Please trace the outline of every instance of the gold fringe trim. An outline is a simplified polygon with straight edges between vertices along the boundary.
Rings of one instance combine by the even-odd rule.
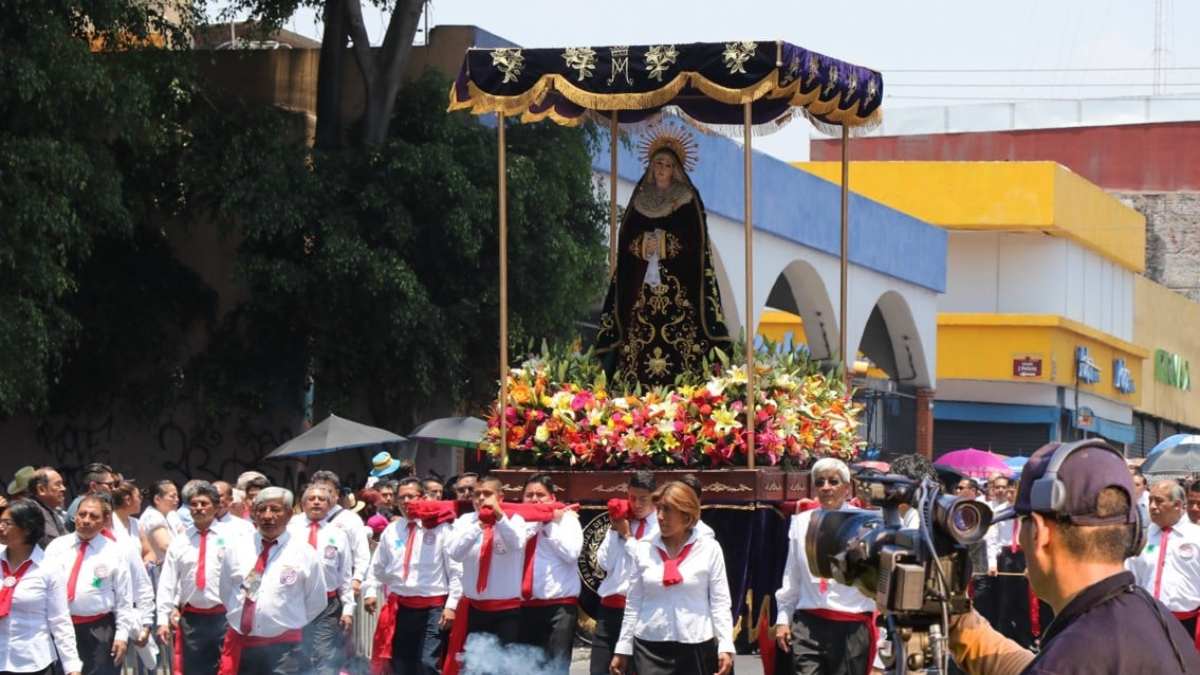
[[[541,79],[551,79],[556,90],[569,100],[585,108],[600,111],[625,110],[641,110],[663,106],[678,95],[687,84],[690,73],[680,73],[668,83],[651,92],[610,94],[597,94],[577,87],[566,78],[556,74],[545,76]]]

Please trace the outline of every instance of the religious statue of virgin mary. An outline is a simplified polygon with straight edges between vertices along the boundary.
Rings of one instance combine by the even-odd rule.
[[[630,386],[639,383],[644,387],[671,385],[681,373],[700,371],[703,360],[714,347],[731,342],[722,313],[720,295],[712,261],[704,206],[687,173],[695,164],[695,142],[686,131],[664,125],[640,145],[647,167],[624,213],[618,236],[617,260],[604,304],[595,350],[611,376]]]

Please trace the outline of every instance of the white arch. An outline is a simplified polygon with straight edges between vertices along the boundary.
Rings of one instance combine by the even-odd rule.
[[[795,259],[786,266],[780,274],[786,278],[803,322],[807,345],[812,356],[818,359],[829,359],[836,355],[839,335],[838,318],[825,283],[816,269],[809,261],[802,259]]]
[[[902,383],[918,387],[930,387],[933,380],[926,356],[926,351],[921,333],[908,302],[902,294],[895,290],[888,290],[878,297],[873,306],[878,308],[886,323],[897,366],[896,378]],[[865,320],[853,344],[861,345],[866,329]]]

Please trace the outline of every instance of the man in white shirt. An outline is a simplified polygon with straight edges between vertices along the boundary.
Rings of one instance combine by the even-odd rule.
[[[358,595],[370,561],[370,552],[369,533],[362,519],[354,512],[346,509],[337,503],[341,492],[341,481],[333,471],[322,470],[313,473],[310,482],[314,484],[324,484],[334,494],[334,503],[326,517],[327,521],[343,529],[351,541],[353,559],[352,586],[354,594]]]
[[[1191,523],[1200,525],[1200,477],[1191,481],[1187,489],[1187,515]]]
[[[460,604],[443,673],[454,675],[460,666],[457,656],[467,637],[472,634],[491,633],[502,644],[510,644],[518,640],[520,629],[521,586],[526,523],[519,515],[508,516],[501,508],[502,482],[494,476],[484,476],[476,484],[474,494],[475,512],[463,515],[455,523],[448,551],[451,558],[463,565],[462,586],[464,599]],[[464,609],[467,622],[462,626]]]
[[[445,629],[453,623],[461,594],[461,565],[451,559],[447,551],[453,529],[453,510],[420,518],[414,512],[416,502],[423,501],[420,480],[405,477],[397,487],[396,504],[400,518],[388,525],[381,535],[363,584],[364,610],[374,614],[381,590],[385,599],[374,637],[373,668],[377,672],[389,672],[386,662],[390,660],[390,672],[396,675],[438,675],[441,667],[441,657],[445,643]]]
[[[219,587],[229,625],[222,648],[220,675],[294,675],[306,669],[302,646],[303,628],[324,611],[327,605],[324,575],[317,553],[303,540],[286,532],[294,502],[292,493],[284,488],[267,487],[255,496],[253,515],[258,531],[254,537],[231,542],[221,561]]]
[[[789,654],[796,673],[823,675],[847,673],[867,673],[873,664],[878,633],[873,620],[875,602],[856,589],[829,579],[814,578],[810,571],[805,546],[807,533],[814,513],[844,509],[851,487],[849,470],[845,463],[834,458],[823,458],[815,463],[811,471],[812,483],[820,506],[792,516],[789,528],[788,555],[780,589],[775,594],[778,607],[776,622],[776,639],[779,647]]]
[[[219,500],[219,494],[214,485],[202,481],[185,488],[183,497],[192,515],[192,525],[180,536],[173,538],[164,558],[157,591],[158,637],[163,644],[170,644],[170,632],[175,631],[174,647],[175,669],[182,668],[187,675],[213,675],[217,673],[223,639],[227,629],[225,610],[220,597],[219,578],[221,562],[232,540],[215,523],[215,506]]]
[[[287,529],[295,539],[303,541],[316,552],[321,561],[328,601],[324,611],[304,629],[304,641],[310,667],[317,675],[336,675],[341,669],[345,653],[345,640],[352,627],[355,602],[351,582],[353,561],[350,540],[342,529],[325,521],[335,497],[324,484],[309,484],[302,494],[302,513],[292,517]]]
[[[46,549],[45,559],[48,565],[56,566],[60,575],[66,582],[68,604],[75,630],[76,642],[85,675],[117,675],[124,658],[129,634],[138,629],[139,622],[132,605],[132,586],[125,548],[101,535],[104,524],[111,515],[111,505],[98,496],[90,495],[80,501],[76,511],[75,532],[55,539]]]
[[[128,565],[132,594],[131,599],[133,603],[136,621],[130,630],[128,641],[139,653],[143,654],[147,663],[156,663],[158,654],[157,645],[151,640],[153,627],[155,623],[155,609],[154,586],[143,562],[141,540],[131,535],[130,531],[124,527],[119,526],[113,511],[113,498],[111,492],[92,493],[107,504],[106,512],[111,514],[101,530],[101,535],[122,548]]]
[[[1172,479],[1155,482],[1149,491],[1149,510],[1152,523],[1149,527],[1147,542],[1140,555],[1126,560],[1126,568],[1133,572],[1138,584],[1166,606],[1185,627],[1189,635],[1195,636],[1197,649],[1200,649],[1200,630],[1197,625],[1200,614],[1200,528],[1184,517],[1185,499],[1186,495],[1181,485]]]
[[[248,519],[239,517],[231,512],[234,502],[233,488],[227,481],[216,481],[211,484],[218,491],[219,499],[217,504],[215,522],[225,535],[232,538],[253,536],[256,530],[253,523]]]
[[[623,513],[614,514],[610,505],[610,528],[596,552],[597,565],[606,573],[597,591],[602,603],[596,621],[588,672],[594,675],[608,675],[616,644],[620,636],[628,590],[635,572],[635,550],[638,542],[652,539],[659,531],[652,495],[656,487],[654,473],[647,471],[638,471],[631,474],[627,487],[627,496]]]
[[[567,510],[555,510],[553,521],[543,523],[533,522],[526,523],[526,538],[521,586],[522,605],[520,642],[541,648],[547,656],[548,669],[566,675],[569,671],[578,613],[578,599],[581,589],[578,562],[583,545],[583,532],[577,513]],[[523,502],[527,504],[551,504],[555,502],[556,487],[549,474],[539,473],[528,478],[523,491]]]

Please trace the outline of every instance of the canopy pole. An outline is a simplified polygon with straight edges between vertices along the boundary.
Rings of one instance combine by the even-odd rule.
[[[747,466],[753,470],[756,463],[755,441],[756,397],[754,358],[754,330],[753,257],[752,194],[752,103],[748,100],[743,104],[744,110],[744,227],[745,249],[745,348],[747,384],[746,405],[746,432]]]
[[[610,213],[609,260],[610,274],[615,272],[617,261],[617,240],[618,218],[617,214],[618,148],[618,111],[614,110],[611,114],[610,131]]]
[[[848,155],[849,141],[849,127],[843,122],[842,129],[841,157],[840,250],[840,304],[839,309],[840,349],[845,382],[848,390],[853,374],[853,357],[848,358],[850,351],[848,344],[847,317],[848,293],[848,261],[849,227],[848,223],[849,167]]]
[[[507,437],[508,429],[506,411],[508,391],[507,380],[509,368],[508,341],[508,257],[507,244],[508,232],[507,209],[506,150],[506,117],[504,112],[498,112],[497,117],[498,139],[498,173],[499,227],[498,236],[500,288],[499,293],[500,318],[499,322],[500,366],[500,389],[499,410],[501,443],[500,448],[500,466],[505,469],[508,464],[508,452]]]

